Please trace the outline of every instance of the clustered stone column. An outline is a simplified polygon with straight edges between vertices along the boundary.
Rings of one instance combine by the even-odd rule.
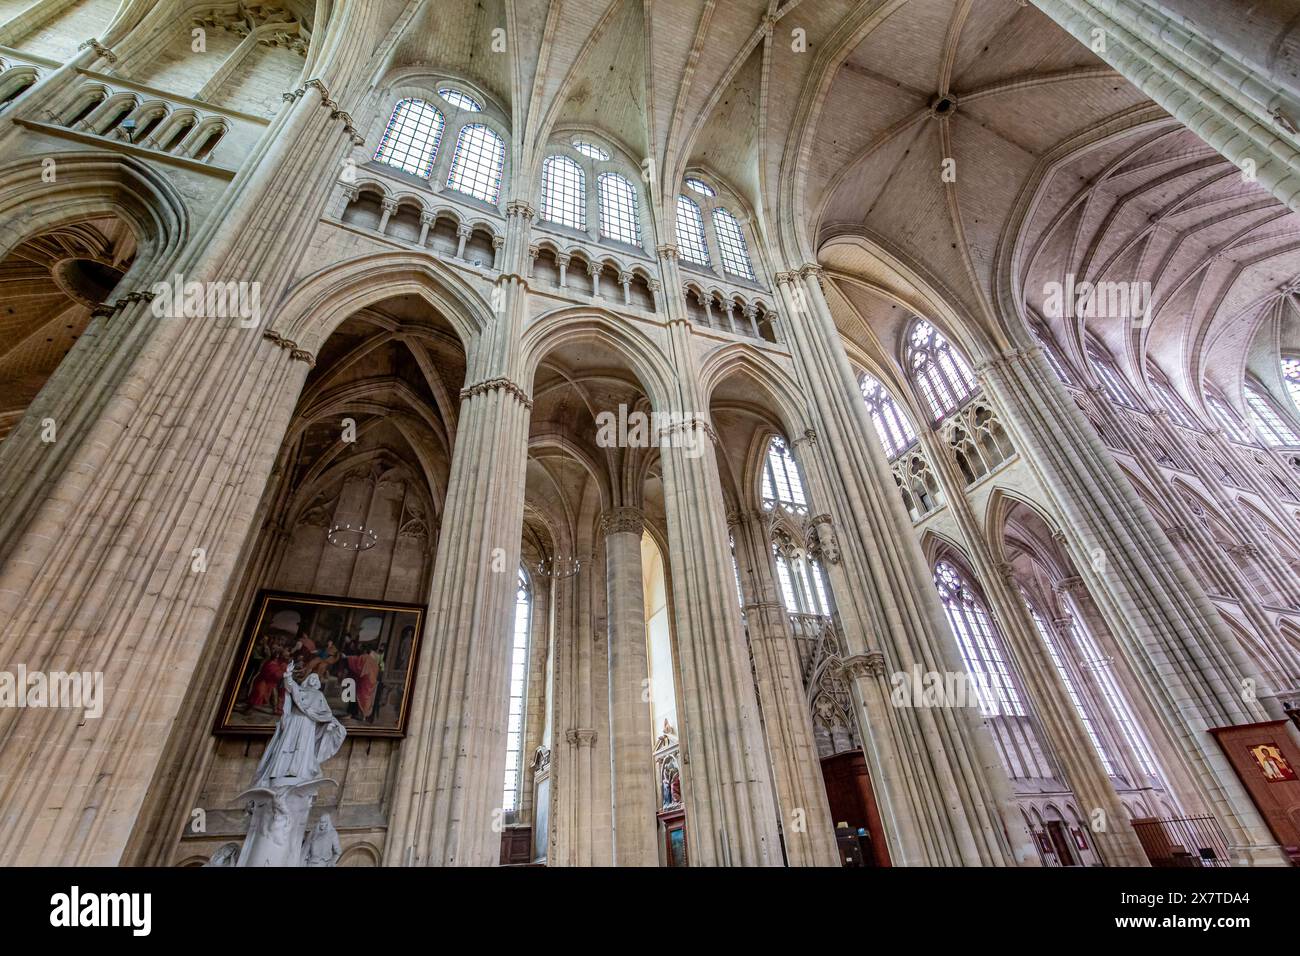
[[[780,865],[776,805],[767,768],[751,670],[744,643],[728,543],[712,429],[701,409],[706,407],[700,388],[675,246],[663,246],[658,250],[668,316],[668,354],[677,373],[675,393],[664,410],[672,424],[659,438],[670,551],[672,605],[679,655],[683,773],[691,861],[700,865]]]
[[[780,597],[774,574],[764,514],[754,512],[729,514],[736,561],[742,584],[745,620],[753,662],[755,681],[762,710],[787,859],[792,866],[838,866],[840,861],[797,651],[793,639],[788,612]]]
[[[612,798],[614,841],[614,866],[657,866],[654,768],[651,750],[652,734],[641,552],[644,519],[640,508],[625,506],[606,511],[601,522],[605,543],[608,632],[609,701],[609,741],[613,773]]]
[[[45,389],[61,403],[64,441],[34,449],[19,426],[0,450],[0,470],[31,486],[0,502],[0,523],[9,547],[0,566],[0,657],[43,671],[102,671],[106,690],[104,719],[84,722],[70,710],[0,712],[0,804],[0,863],[114,865],[122,860],[134,828],[145,830],[159,813],[149,789],[226,595],[312,356],[292,343],[267,342],[260,328],[241,328],[236,321],[157,322],[143,294],[111,320],[140,329],[133,354],[96,357],[97,367],[71,363],[55,372]],[[229,187],[167,271],[184,273],[187,281],[260,282],[264,301],[275,301],[295,276],[293,267],[323,211],[351,134],[323,103],[325,83],[363,74],[361,66],[383,30],[377,10],[344,5],[317,37],[331,51],[316,62],[317,87],[291,93]],[[34,451],[42,457],[39,469],[25,469],[18,461]],[[195,572],[195,548],[204,549],[206,570]]]
[[[812,496],[842,530],[840,563],[828,567],[850,659],[874,663],[850,668],[865,754],[894,861],[902,865],[1031,865],[1038,859],[1020,815],[1013,807],[1009,782],[988,732],[971,708],[893,707],[888,674],[913,669],[959,674],[965,669],[947,625],[928,570],[882,453],[820,284],[819,268],[807,265],[802,271],[777,273],[783,326],[800,384],[808,397],[815,439],[800,456]]]
[[[1194,19],[1170,16],[1142,0],[1033,0],[1036,6],[1168,112],[1292,209],[1300,211],[1300,148],[1294,131],[1300,119],[1294,88],[1284,95],[1277,84],[1263,80],[1238,60],[1225,54],[1221,44],[1194,31]],[[1269,48],[1275,40],[1256,33],[1253,42],[1238,44],[1244,48]],[[1189,7],[1207,0],[1189,0],[1179,6]]]
[[[1250,723],[1281,716],[1275,704],[1270,710],[1248,690],[1259,682],[1244,652],[1050,368],[1039,347],[1011,351],[980,366],[979,376],[986,391],[997,402],[1016,447],[1029,459],[1062,518],[1073,561],[1100,604],[1109,629],[1123,645],[1134,671],[1176,748],[1169,758],[1180,760],[1222,825],[1234,851],[1252,862],[1278,861],[1281,853],[1247,793],[1208,730],[1213,727]]]

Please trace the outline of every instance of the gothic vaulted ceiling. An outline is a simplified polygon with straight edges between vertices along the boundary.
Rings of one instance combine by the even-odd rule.
[[[1072,273],[1082,279],[1151,282],[1153,304],[1149,323],[1049,321],[1066,351],[1077,351],[1088,332],[1098,336],[1124,364],[1154,359],[1189,395],[1210,380],[1225,386],[1271,344],[1297,338],[1295,309],[1284,304],[1286,286],[1297,274],[1295,217],[1192,136],[1032,5],[1006,0],[438,0],[410,8],[393,2],[396,37],[389,65],[459,74],[491,94],[512,117],[517,171],[541,162],[550,135],[567,128],[597,129],[644,164],[661,235],[671,234],[665,211],[687,169],[709,171],[736,191],[764,242],[789,266],[818,258],[838,284],[832,299],[845,334],[861,348],[893,355],[902,323],[936,296],[945,303],[952,334],[969,348],[1008,337],[1001,317],[1024,305],[1030,315],[1043,312],[1044,285]],[[900,271],[917,279],[912,288],[898,281]]]

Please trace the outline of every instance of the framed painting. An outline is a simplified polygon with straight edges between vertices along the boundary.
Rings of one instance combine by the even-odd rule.
[[[219,734],[272,734],[281,716],[284,702],[283,676],[292,663],[294,679],[300,682],[312,674],[318,675],[327,701],[351,737],[402,737],[405,733],[426,606],[292,593],[263,589],[253,604],[214,731]]]

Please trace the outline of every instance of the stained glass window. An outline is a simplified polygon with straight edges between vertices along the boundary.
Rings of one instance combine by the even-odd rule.
[[[488,202],[495,203],[499,201],[504,166],[505,148],[502,138],[483,124],[472,124],[464,127],[458,138],[447,181],[448,186]]]
[[[476,100],[460,91],[453,88],[441,88],[438,92],[447,102],[462,110],[473,112],[482,112],[482,107]]]
[[[641,237],[636,186],[625,177],[617,173],[607,172],[598,177],[598,198],[600,213],[601,236],[633,245],[640,245]]]
[[[714,226],[723,267],[728,272],[741,278],[754,279],[754,272],[741,226],[738,220],[728,210],[719,208],[713,211]]]
[[[769,444],[768,455],[763,475],[762,494],[765,507],[769,509],[779,504],[801,513],[807,510],[807,503],[797,463],[783,439],[774,436]]]
[[[523,722],[528,659],[528,642],[531,617],[531,596],[527,579],[521,569],[518,574],[516,598],[516,610],[513,627],[506,765],[504,781],[502,808],[507,811],[518,810],[518,796],[521,768]]]
[[[543,164],[541,217],[545,220],[581,230],[586,228],[585,174],[581,166],[569,157],[555,155],[547,158]]]
[[[931,410],[933,421],[937,423],[963,405],[977,390],[975,379],[966,361],[931,324],[923,320],[917,320],[912,329],[909,342],[909,365],[913,376]]]
[[[595,144],[580,140],[574,140],[572,143],[573,148],[583,155],[589,158],[601,161],[607,161],[611,159],[611,154],[606,150]]]
[[[421,100],[408,98],[397,102],[374,157],[375,160],[425,178],[430,176],[445,124],[444,116],[438,109]]]
[[[1074,682],[1057,646],[1057,638],[1036,609],[1026,598],[1026,606],[1053,663],[1061,679],[1067,694],[1108,776],[1115,776],[1115,771],[1097,733],[1092,720],[1075,688]]]
[[[677,201],[676,236],[680,254],[683,260],[705,266],[711,265],[705,237],[703,217],[699,205],[687,196],[679,195]]]
[[[1251,422],[1255,430],[1266,443],[1272,446],[1300,446],[1300,438],[1288,422],[1284,420],[1265,395],[1253,386],[1247,383],[1244,390]]]
[[[917,441],[917,437],[908,419],[893,397],[878,379],[864,372],[859,381],[860,389],[882,446],[889,460],[893,460]]]
[[[1300,411],[1300,358],[1294,357],[1286,357],[1281,361],[1283,378],[1294,405]]]
[[[716,196],[716,191],[707,184],[697,178],[688,178],[683,182],[690,188],[696,192],[708,197],[712,198]]]
[[[1254,437],[1250,431],[1225,401],[1214,395],[1207,394],[1205,397],[1207,406],[1215,419],[1228,436],[1236,442],[1255,444]]]
[[[934,580],[965,664],[974,681],[983,716],[1025,716],[1025,710],[1000,647],[1000,639],[995,633],[985,608],[954,567],[945,560],[935,566]]]

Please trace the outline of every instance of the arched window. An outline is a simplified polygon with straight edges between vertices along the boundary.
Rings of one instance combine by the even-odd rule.
[[[694,200],[680,194],[677,200],[676,237],[681,257],[686,261],[705,266],[711,265],[705,236],[703,217],[699,206]]]
[[[608,151],[596,144],[579,139],[575,139],[570,142],[574,149],[584,156],[588,158],[600,161],[610,161],[611,155]]]
[[[917,441],[917,437],[908,419],[891,394],[879,380],[867,373],[863,373],[859,379],[860,389],[884,451],[891,462]]]
[[[683,181],[687,187],[704,196],[711,198],[716,197],[717,193],[711,186],[697,178],[687,178]]]
[[[543,164],[541,217],[545,220],[581,230],[586,229],[586,209],[585,176],[583,169],[577,162],[565,156],[556,155],[547,158]]]
[[[1057,638],[1032,603],[1022,592],[1022,597],[1052,661],[1061,679],[1070,700],[1078,715],[1107,775],[1114,776],[1115,771],[1096,731],[1093,722],[1075,688],[1074,682],[1057,646]]]
[[[1284,357],[1281,362],[1283,378],[1294,406],[1300,411],[1300,357]]]
[[[1025,716],[1025,709],[1015,686],[987,612],[982,603],[951,564],[941,560],[935,567],[934,580],[966,666],[974,681],[983,716]]]
[[[1035,329],[1030,329],[1037,343],[1042,347],[1046,360],[1058,378],[1066,385],[1075,385],[1074,380],[1068,368],[1053,343]]]
[[[1214,418],[1231,440],[1243,443],[1254,444],[1255,440],[1251,432],[1224,400],[1214,395],[1205,394],[1206,404]]]
[[[808,509],[797,462],[789,450],[784,440],[779,437],[773,437],[770,442],[762,483],[763,506],[769,510],[779,504],[790,510],[801,513]]]
[[[531,622],[531,595],[529,583],[522,569],[519,569],[516,597],[516,611],[513,625],[507,748],[502,807],[507,812],[517,811],[522,749],[523,715],[525,700],[528,658],[528,641]]]
[[[823,572],[816,560],[806,556],[788,558],[780,546],[773,542],[773,554],[778,582],[782,591],[782,597],[789,613],[829,617],[831,613]]]
[[[1252,385],[1247,382],[1244,392],[1252,425],[1261,438],[1270,446],[1300,446],[1300,438],[1289,424],[1282,418],[1266,396]]]
[[[752,280],[754,276],[754,271],[740,223],[727,209],[717,208],[713,212],[714,226],[723,267],[728,272],[736,276]]]
[[[471,112],[482,112],[482,106],[475,99],[455,88],[445,87],[438,90],[439,95],[443,97],[447,102],[459,109]]]
[[[973,375],[966,361],[930,323],[918,319],[913,326],[909,339],[908,364],[914,379],[932,412],[932,420],[937,423],[963,405],[975,392],[977,388]]]
[[[430,176],[445,124],[444,116],[438,109],[421,100],[408,98],[397,102],[373,159],[427,179]]]
[[[1111,401],[1129,408],[1139,408],[1138,403],[1121,375],[1110,359],[1102,354],[1090,345],[1087,351],[1089,361],[1097,375],[1104,390]]]
[[[1071,629],[1082,655],[1081,665],[1095,673],[1097,684],[1120,729],[1122,735],[1145,773],[1153,777],[1160,777],[1149,747],[1138,730],[1112,669],[1113,661],[1103,655],[1100,648],[1086,626],[1071,596],[1065,593],[1061,599],[1073,623]]]
[[[598,197],[600,213],[600,229],[603,237],[633,245],[640,245],[641,237],[636,186],[629,180],[619,173],[605,172],[598,177]]]
[[[498,203],[504,167],[505,146],[500,136],[483,124],[472,124],[464,127],[458,137],[447,181],[448,186],[490,203]]]

